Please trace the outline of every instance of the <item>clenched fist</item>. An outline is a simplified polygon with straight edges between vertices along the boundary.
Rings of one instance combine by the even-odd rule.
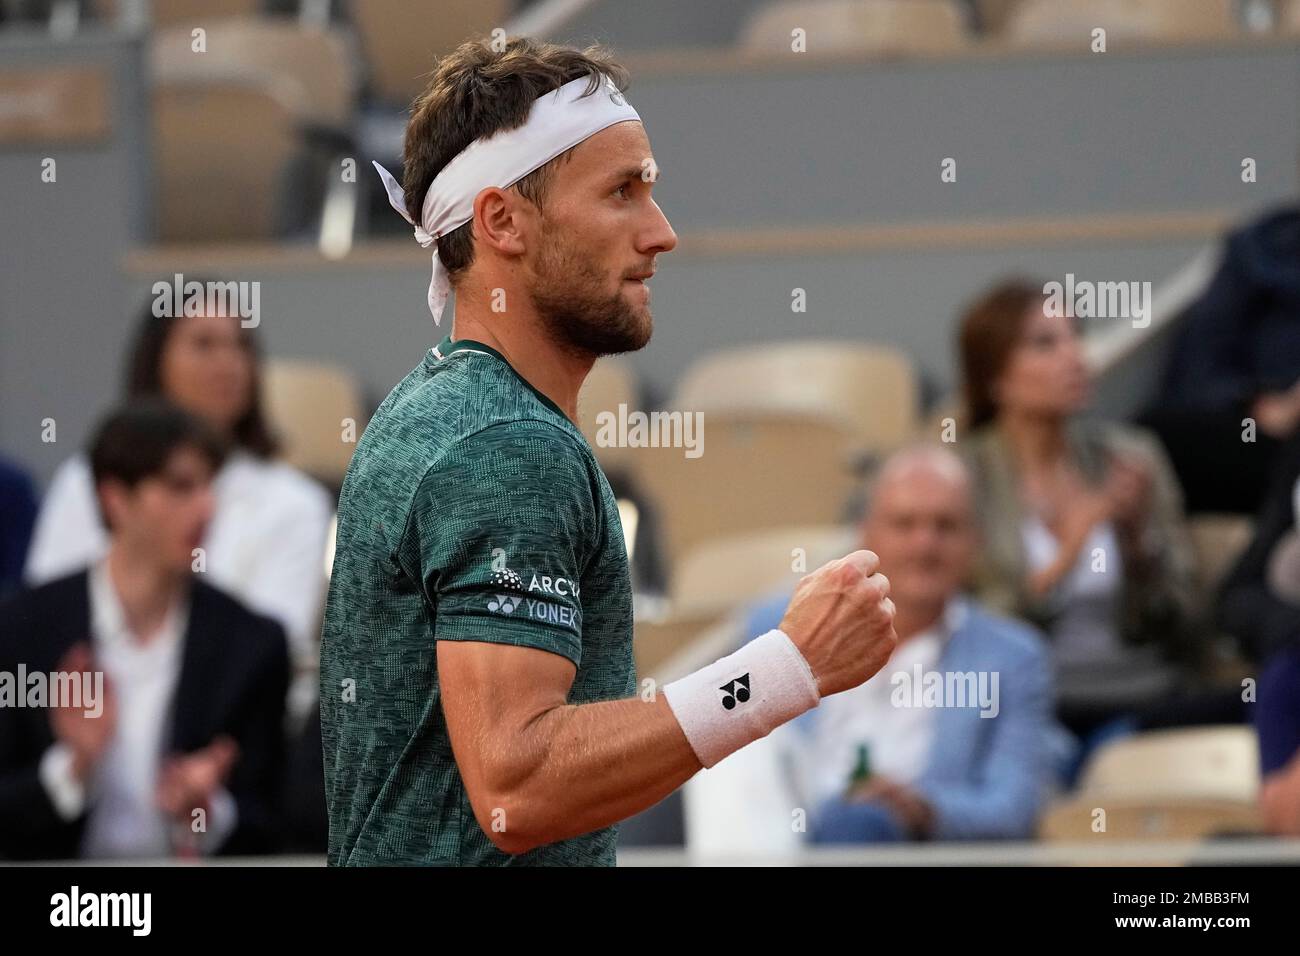
[[[893,626],[895,607],[889,596],[889,581],[878,571],[879,557],[869,550],[860,550],[830,562],[803,578],[796,589],[780,625],[808,662],[823,697],[858,686],[875,674],[887,663],[897,643],[897,636]]]

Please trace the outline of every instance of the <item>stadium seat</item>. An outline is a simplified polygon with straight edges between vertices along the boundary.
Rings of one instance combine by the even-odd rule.
[[[1118,842],[1134,840],[1199,840],[1221,835],[1255,834],[1262,831],[1262,818],[1255,804],[1242,802],[1179,798],[1144,799],[1138,798],[1113,798],[1101,801],[1093,797],[1080,797],[1054,805],[1044,816],[1039,827],[1040,839],[1055,841],[1078,842],[1103,838]]]
[[[249,17],[204,22],[206,51],[200,55],[193,52],[189,26],[157,31],[152,44],[153,73],[161,81],[204,76],[208,71],[220,73],[243,70],[261,74],[274,73],[298,86],[291,103],[298,111],[297,117],[303,124],[346,132],[354,123],[359,83],[352,37],[344,30],[304,28],[292,19]]]
[[[1257,832],[1262,826],[1257,804],[1259,780],[1258,744],[1254,730],[1248,726],[1219,726],[1155,731],[1116,741],[1099,749],[1085,768],[1076,794],[1051,808],[1040,824],[1040,836],[1055,840],[1080,840],[1104,835],[1114,839],[1198,839],[1221,833]],[[1104,831],[1096,829],[1104,818]]]
[[[1106,30],[1108,43],[1117,40],[1197,40],[1230,37],[1238,32],[1233,0],[1072,0],[1069,4],[1055,0],[1024,0],[1008,18],[1005,35],[1014,42],[1024,44],[1077,44],[1086,50],[1093,30],[1100,27]]]
[[[772,343],[724,350],[706,356],[687,369],[670,404],[672,408],[698,410],[708,413],[742,411],[788,412],[825,417],[848,429],[862,450],[881,454],[910,441],[918,424],[919,406],[917,377],[912,363],[903,353],[887,347],[851,342],[812,342]]]
[[[656,675],[665,663],[683,653],[727,615],[749,602],[764,597],[786,583],[792,587],[802,574],[854,549],[854,530],[841,525],[811,525],[774,528],[742,534],[697,546],[672,571],[665,612],[636,620],[635,643],[638,673]],[[794,549],[804,549],[796,569]]]
[[[667,566],[671,567],[704,542],[740,533],[780,527],[835,523],[843,519],[844,506],[859,483],[852,467],[853,436],[837,422],[803,413],[751,412],[706,412],[703,429],[706,439],[701,456],[689,459],[682,448],[637,448],[631,459],[635,484],[654,506]]]
[[[1196,593],[1204,598],[1207,608],[1227,573],[1249,544],[1254,529],[1250,517],[1234,514],[1197,514],[1188,517],[1187,526],[1193,552]]]
[[[362,42],[371,90],[380,99],[405,106],[422,90],[438,56],[448,53],[466,39],[488,36],[493,29],[506,27],[513,5],[507,0],[440,0],[436,6],[405,0],[349,0],[348,11]]]
[[[151,42],[151,70],[157,89],[167,90],[234,83],[264,87],[291,119],[291,129],[275,134],[286,148],[292,168],[240,171],[271,191],[272,201],[261,218],[229,233],[217,233],[203,218],[190,216],[183,228],[169,228],[176,222],[168,217],[164,239],[197,240],[269,238],[313,224],[324,193],[342,192],[346,200],[356,200],[338,174],[338,158],[356,156],[353,137],[358,91],[356,56],[350,35],[344,30],[308,28],[288,19],[249,17],[205,22],[204,52],[194,52],[189,26],[157,30]],[[225,148],[217,139],[219,126],[206,130],[188,128],[197,156],[182,151],[179,155],[202,162],[202,153]],[[214,187],[207,205],[225,204],[227,217],[243,208],[244,196],[224,191],[221,178],[212,181]],[[202,203],[206,200],[180,192],[168,197],[168,203]],[[260,158],[256,151],[229,160],[239,166],[247,166]],[[189,171],[163,169],[163,175],[189,176]],[[177,153],[159,152],[162,163],[177,157]],[[350,217],[345,241],[350,243]],[[274,178],[262,183],[264,173]]]
[[[1136,799],[1191,798],[1253,804],[1257,796],[1260,775],[1257,738],[1253,728],[1244,724],[1154,731],[1118,740],[1098,750],[1083,771],[1079,792],[1092,797],[1123,797]]]
[[[262,388],[268,416],[282,443],[282,455],[288,463],[318,478],[335,489],[340,486],[365,422],[360,387],[351,373],[337,366],[299,361],[267,360],[263,371]],[[344,439],[345,419],[355,422],[352,442]]]
[[[634,623],[634,654],[637,674],[641,677],[658,677],[664,664],[696,642],[698,638],[721,620],[719,615],[712,613],[698,615],[669,613],[665,615],[637,619]]]
[[[807,50],[809,54],[862,52],[881,55],[941,51],[959,48],[966,42],[966,30],[961,10],[952,0],[779,0],[759,8],[742,27],[740,45],[743,49],[761,52],[791,52],[794,28],[805,30]]]
[[[1300,0],[1284,0],[1283,4],[1277,12],[1277,26],[1280,31],[1292,33],[1300,33]]]
[[[850,526],[832,525],[786,526],[745,533],[705,543],[689,552],[671,571],[669,595],[674,609],[679,613],[700,615],[730,611],[745,603],[765,596],[784,584],[792,588],[800,577],[832,559],[849,553],[855,546],[855,532]]]
[[[618,358],[605,357],[597,361],[584,382],[578,399],[579,424],[603,469],[609,474],[623,472],[629,468],[629,449],[615,445],[601,445],[597,440],[597,416],[606,411],[617,416],[620,404],[630,409],[638,409],[640,400],[640,389],[636,374],[629,362]]]
[[[287,175],[300,147],[295,118],[295,91],[286,80],[243,73],[217,77],[178,79],[156,84],[153,93],[154,131],[154,165],[157,182],[157,232],[159,241],[167,242],[271,239],[279,230],[282,213],[281,199]]]

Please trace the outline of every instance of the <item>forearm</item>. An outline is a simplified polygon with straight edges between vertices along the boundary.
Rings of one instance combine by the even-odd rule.
[[[488,784],[490,806],[474,808],[480,824],[514,852],[590,832],[636,814],[665,798],[702,767],[662,693],[650,701],[639,698],[555,707],[540,712],[508,740],[482,740],[483,746],[498,749],[495,779]]]

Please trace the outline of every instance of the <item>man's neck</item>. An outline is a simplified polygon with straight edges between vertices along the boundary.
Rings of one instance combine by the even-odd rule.
[[[576,423],[578,393],[594,362],[594,356],[579,354],[559,346],[542,330],[540,320],[533,310],[520,304],[523,294],[515,291],[508,312],[494,314],[475,298],[466,296],[464,302],[458,291],[452,337],[456,341],[467,339],[479,342],[499,352],[521,377],[558,406],[570,420]]]
[[[169,612],[183,590],[184,580],[181,576],[163,568],[146,556],[133,554],[129,548],[116,543],[110,549],[107,558],[108,579],[122,609],[126,626],[134,638],[141,643],[146,643],[158,634]]]
[[[917,605],[906,603],[897,604],[894,623],[899,645],[933,628],[942,617],[946,608],[946,602],[935,605]]]

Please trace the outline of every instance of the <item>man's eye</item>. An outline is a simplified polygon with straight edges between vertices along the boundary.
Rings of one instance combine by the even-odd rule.
[[[627,183],[622,183],[616,191],[621,197],[625,199],[629,198],[628,194],[629,184]]]

